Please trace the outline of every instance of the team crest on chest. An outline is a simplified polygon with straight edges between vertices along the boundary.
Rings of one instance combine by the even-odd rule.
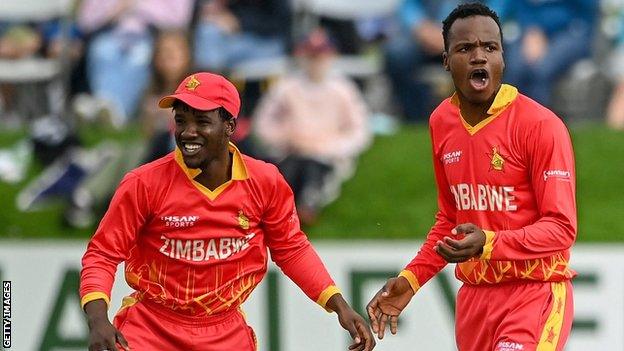
[[[249,220],[247,216],[246,217],[242,210],[240,210],[238,214],[238,221],[239,225],[242,229],[247,230],[249,229]]]
[[[504,172],[504,166],[506,161],[505,160],[506,156],[500,154],[498,146],[494,146],[491,153],[487,153],[487,154],[490,159],[490,170],[495,170],[499,171]]]

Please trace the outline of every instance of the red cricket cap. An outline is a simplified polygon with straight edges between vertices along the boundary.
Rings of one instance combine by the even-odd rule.
[[[201,72],[190,75],[183,80],[173,94],[164,97],[159,101],[158,106],[162,108],[171,108],[177,99],[198,110],[207,111],[222,107],[236,118],[240,110],[240,99],[239,94],[233,84],[221,75],[205,72]]]

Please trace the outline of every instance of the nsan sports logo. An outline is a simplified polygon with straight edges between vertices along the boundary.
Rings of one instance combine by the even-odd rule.
[[[165,224],[166,227],[189,227],[194,226],[197,221],[199,220],[199,216],[190,215],[184,216],[171,215],[169,216],[162,216],[161,219]]]
[[[442,156],[442,160],[443,164],[447,165],[449,164],[458,163],[460,160],[462,154],[462,150],[457,150],[447,153],[446,153]]]
[[[495,351],[520,351],[524,350],[524,345],[516,342],[504,341],[500,341],[497,345]]]
[[[571,175],[570,171],[564,170],[556,169],[554,170],[547,170],[543,172],[544,181],[548,180],[550,178],[556,178],[564,180],[569,180],[571,176]]]

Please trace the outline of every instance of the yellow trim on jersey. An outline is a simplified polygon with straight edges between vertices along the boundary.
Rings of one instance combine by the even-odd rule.
[[[136,304],[138,301],[135,297],[131,296],[125,296],[127,297],[123,297],[121,306],[117,313],[128,307],[130,307]]]
[[[480,257],[480,259],[485,260],[489,260],[491,257],[493,249],[493,244],[495,236],[495,232],[486,230],[483,230],[486,236],[486,241],[483,247],[483,251]]]
[[[553,297],[553,305],[545,325],[538,345],[537,346],[536,351],[555,351],[557,347],[558,342],[564,319],[564,314],[566,302],[566,297],[567,291],[566,286],[566,282],[552,282],[551,286]]]
[[[81,300],[81,308],[84,309],[84,307],[87,303],[98,299],[102,299],[106,302],[107,306],[107,308],[110,304],[110,299],[108,295],[102,292],[90,292],[92,293],[87,293]]]
[[[399,273],[398,277],[403,277],[407,279],[414,293],[415,293],[420,289],[420,285],[414,273],[408,270],[404,270]]]
[[[233,156],[232,167],[232,174],[231,179],[221,185],[212,191],[193,179],[203,171],[199,169],[188,168],[184,162],[181,150],[176,147],[175,152],[175,160],[198,190],[199,190],[211,200],[213,200],[231,184],[233,180],[243,180],[248,179],[248,174],[246,166],[243,160],[242,155],[238,149],[234,144],[230,143],[228,147]]]
[[[516,98],[518,94],[517,88],[506,84],[502,84],[492,104],[487,112],[490,116],[480,122],[474,126],[472,126],[466,122],[460,111],[460,118],[462,123],[468,132],[473,135],[483,128],[503,112]],[[456,106],[460,107],[459,97],[458,97],[456,92],[451,98],[451,103]]]
[[[327,303],[330,298],[336,294],[337,294],[341,293],[340,289],[336,286],[335,285],[331,285],[329,286],[323,290],[319,296],[318,300],[315,302],[318,304],[322,307],[329,312],[333,312],[333,310],[332,310],[326,306]]]

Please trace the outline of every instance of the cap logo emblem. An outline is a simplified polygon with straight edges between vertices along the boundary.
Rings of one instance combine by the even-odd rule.
[[[185,86],[187,90],[193,91],[200,85],[200,81],[196,79],[194,75],[192,75],[188,81]]]

